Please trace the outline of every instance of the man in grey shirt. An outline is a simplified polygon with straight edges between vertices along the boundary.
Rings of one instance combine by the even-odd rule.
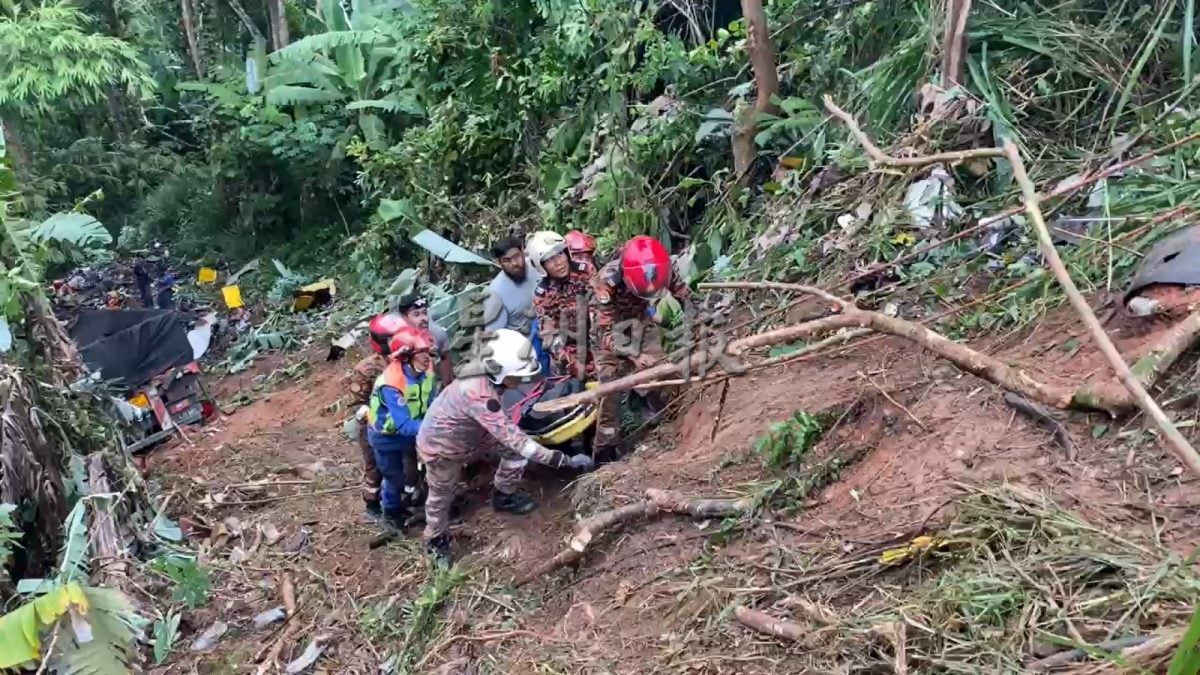
[[[431,332],[434,339],[437,360],[436,369],[439,388],[443,388],[454,379],[454,371],[450,356],[450,341],[447,331],[430,318],[426,300],[422,297],[414,293],[400,299],[397,309],[409,325]]]
[[[531,325],[534,315],[532,306],[535,291],[542,277],[526,259],[521,240],[513,236],[498,240],[491,248],[491,252],[501,266],[501,272],[490,282],[484,308],[485,329],[491,331],[503,328],[511,329],[531,338]]]

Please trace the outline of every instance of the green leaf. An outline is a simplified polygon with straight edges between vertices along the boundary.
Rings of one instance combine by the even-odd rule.
[[[1200,641],[1200,605],[1197,605],[1187,629],[1178,646],[1168,667],[1168,675],[1193,675],[1200,671],[1200,654],[1197,650],[1197,646]]]
[[[30,234],[31,241],[41,244],[56,242],[68,244],[84,250],[99,248],[112,243],[112,237],[100,222],[92,216],[81,213],[57,213],[33,228]]]
[[[285,106],[307,104],[330,103],[345,99],[345,94],[310,87],[287,85],[281,85],[271,88],[266,97],[267,103],[271,105]]]
[[[1109,425],[1101,423],[1093,426],[1091,434],[1093,438],[1098,439],[1105,435],[1109,428]]]
[[[415,223],[417,220],[416,214],[409,200],[405,199],[394,200],[392,199],[382,199],[377,212],[377,216],[385,223],[390,223],[400,219],[404,219]]]
[[[406,113],[414,115],[424,115],[425,111],[413,95],[405,95],[403,96],[390,96],[384,99],[372,100],[360,100],[351,102],[346,106],[347,110],[357,111],[364,110],[377,110],[389,113]]]
[[[1059,348],[1060,350],[1065,352],[1069,352],[1075,349],[1080,345],[1080,340],[1073,338],[1064,342]]]
[[[304,60],[310,58],[315,54],[328,53],[336,49],[346,47],[356,48],[361,46],[377,44],[389,40],[385,34],[371,30],[333,30],[304,37],[271,54],[269,59],[273,63],[281,63],[291,60]]]
[[[154,655],[156,664],[161,665],[167,658],[178,636],[178,629],[181,617],[179,613],[172,611],[164,618],[156,620],[154,627]]]

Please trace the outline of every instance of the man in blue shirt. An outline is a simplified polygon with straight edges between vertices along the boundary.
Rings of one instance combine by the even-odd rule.
[[[435,343],[428,332],[406,324],[389,341],[390,364],[377,379],[368,404],[368,439],[382,477],[381,502],[384,519],[394,527],[404,528],[412,506],[410,497],[417,487],[415,440],[426,412],[436,392],[436,377],[433,370],[432,351]]]

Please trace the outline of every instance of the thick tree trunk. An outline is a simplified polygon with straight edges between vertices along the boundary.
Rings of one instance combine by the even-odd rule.
[[[762,0],[740,0],[747,27],[747,47],[752,67],[757,92],[754,111],[735,116],[735,126],[732,137],[735,170],[738,180],[745,180],[755,155],[754,139],[757,134],[757,113],[779,114],[772,98],[780,91],[774,51],[771,44]]]
[[[267,0],[267,4],[270,26],[272,49],[277,50],[281,49],[289,44],[290,39],[285,6],[282,0]]]
[[[188,50],[188,54],[197,77],[202,79],[206,76],[197,36],[191,0],[180,0],[182,19]]]

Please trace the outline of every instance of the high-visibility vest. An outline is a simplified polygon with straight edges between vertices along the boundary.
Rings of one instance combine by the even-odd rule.
[[[418,383],[410,382],[404,371],[402,364],[398,361],[391,361],[382,374],[377,378],[369,401],[367,417],[371,428],[382,434],[393,435],[398,432],[395,422],[389,414],[381,430],[375,424],[380,415],[386,414],[386,406],[383,401],[382,394],[383,387],[391,387],[397,389],[405,400],[411,419],[421,419],[427,411],[432,398],[435,382],[435,377],[432,369],[425,372],[422,380]]]

